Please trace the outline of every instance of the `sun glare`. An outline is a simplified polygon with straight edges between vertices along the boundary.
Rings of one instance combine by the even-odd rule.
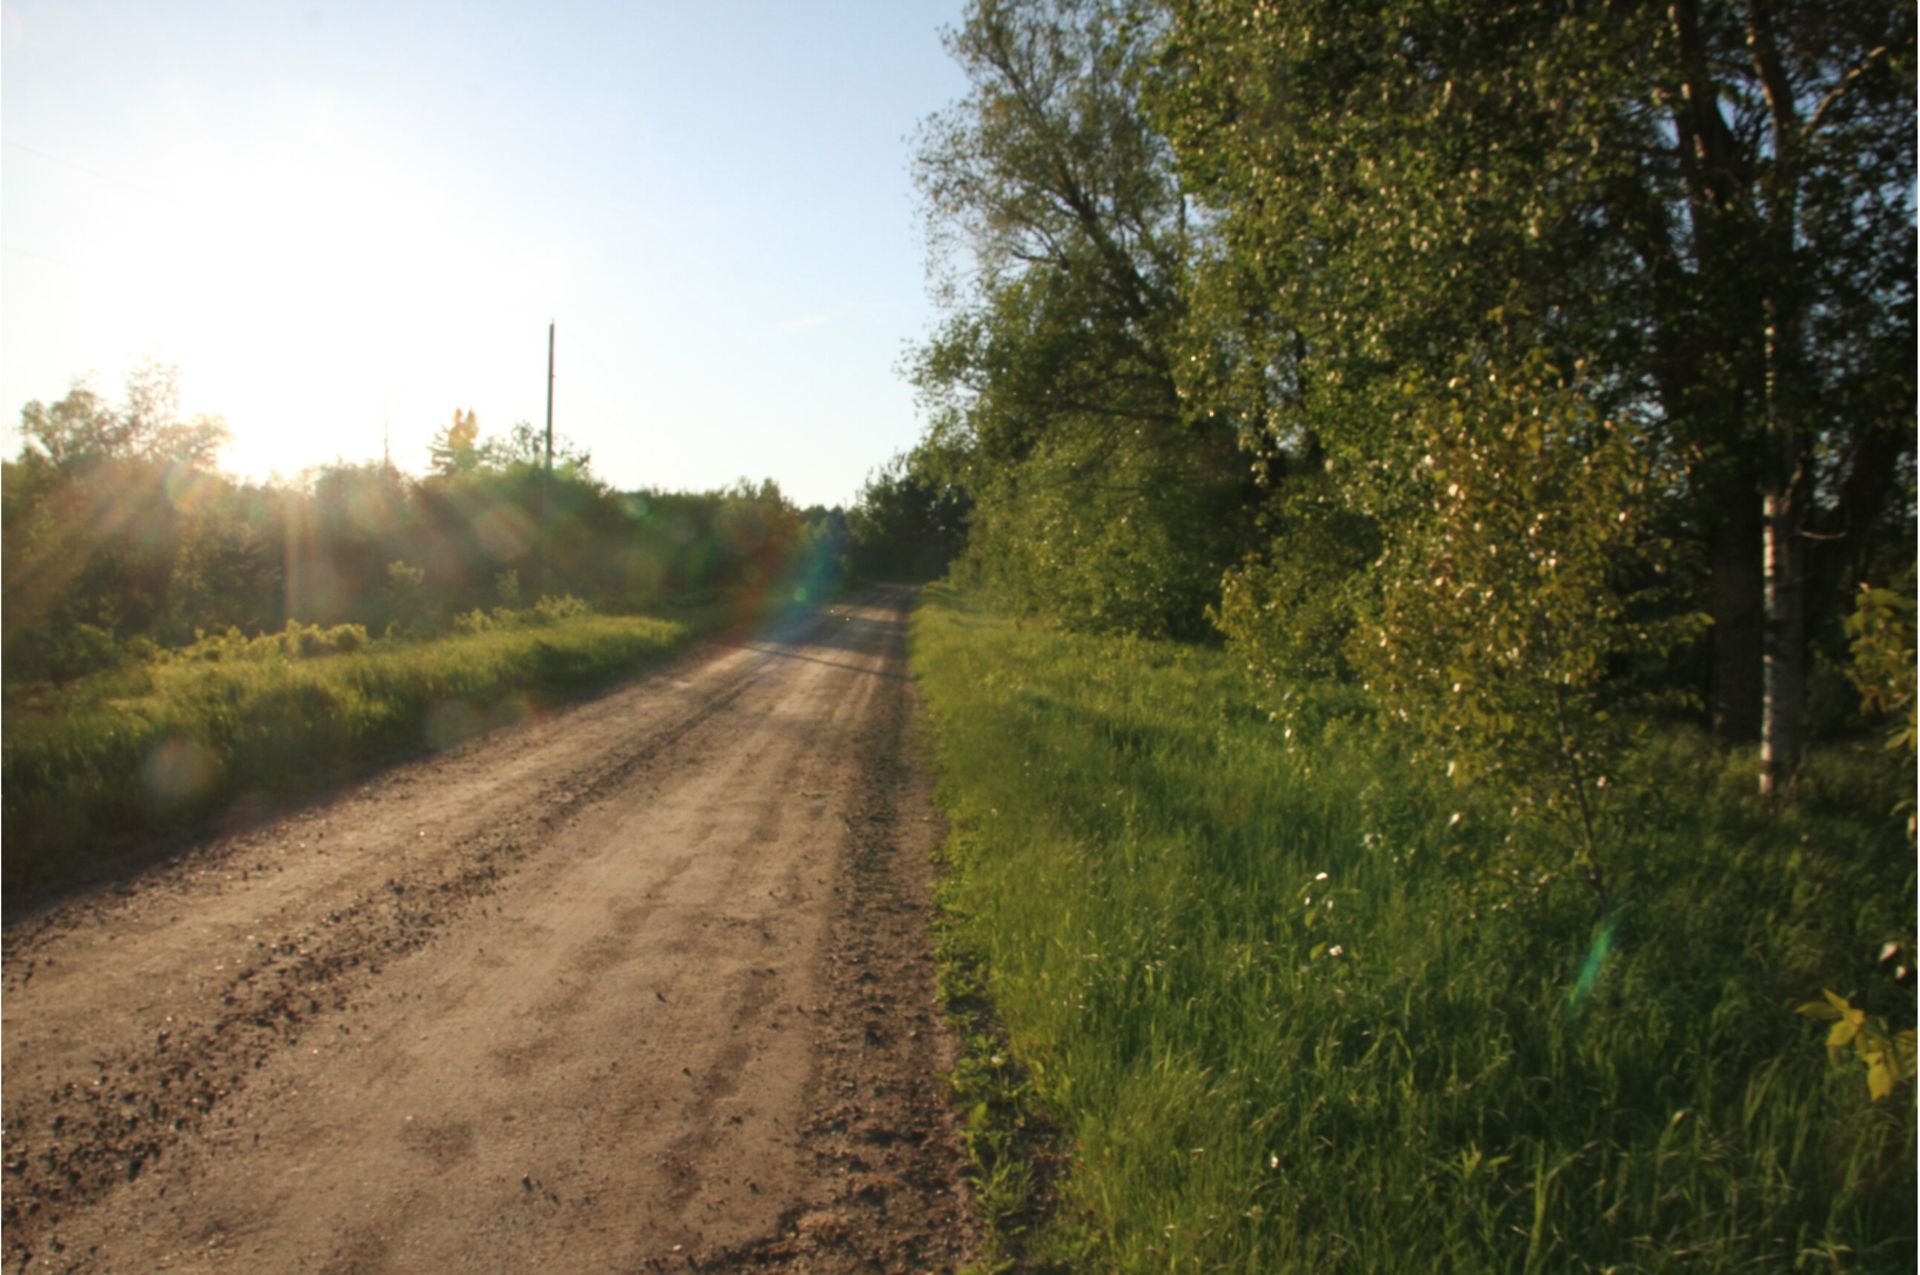
[[[317,110],[244,148],[184,147],[169,158],[170,189],[148,239],[169,249],[145,253],[141,294],[162,312],[149,315],[159,357],[180,366],[190,408],[226,416],[234,436],[223,464],[249,475],[286,474],[338,457],[355,461],[378,457],[389,425],[396,462],[417,468],[432,432],[457,402],[493,405],[484,415],[498,429],[509,406],[523,409],[536,379],[512,364],[529,362],[525,331],[559,272],[552,254],[518,248],[515,235],[444,176],[406,166],[368,131],[332,113]]]

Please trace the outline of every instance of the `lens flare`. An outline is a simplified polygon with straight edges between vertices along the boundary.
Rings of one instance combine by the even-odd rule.
[[[196,741],[176,734],[164,740],[149,751],[141,767],[142,785],[157,807],[168,809],[186,804],[207,791],[211,786],[216,770],[215,761],[207,749]]]
[[[1591,992],[1603,972],[1614,942],[1614,923],[1609,919],[1599,927],[1578,972],[1568,996],[1568,1010],[1577,1010]]]

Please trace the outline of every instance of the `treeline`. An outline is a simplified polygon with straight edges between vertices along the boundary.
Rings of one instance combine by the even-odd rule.
[[[1225,639],[1269,689],[1267,708],[1285,722],[1301,673],[1353,681],[1451,774],[1502,777],[1578,825],[1627,724],[1691,717],[1729,742],[1761,742],[1761,784],[1773,791],[1793,772],[1812,726],[1857,729],[1861,700],[1911,719],[1914,526],[1915,20],[1911,5],[1687,1],[1664,6],[1221,0],[976,0],[948,43],[971,83],[967,97],[923,126],[916,163],[948,318],[913,363],[933,424],[906,469],[972,504],[961,576],[1020,609],[1084,629]]]
[[[181,419],[166,370],[142,369],[118,405],[81,386],[51,405],[34,402],[22,409],[22,450],[4,465],[4,670],[8,684],[71,679],[126,658],[234,630],[248,637],[307,626],[358,625],[374,637],[426,637],[483,623],[490,613],[530,611],[537,599],[570,597],[609,614],[777,594],[800,603],[836,586],[849,560],[846,518],[840,509],[799,509],[770,481],[703,493],[615,490],[593,474],[587,454],[563,444],[549,469],[541,440],[529,425],[487,438],[471,412],[459,413],[435,438],[427,474],[414,478],[387,461],[329,464],[293,483],[252,484],[221,473],[215,465],[226,427],[215,418]]]

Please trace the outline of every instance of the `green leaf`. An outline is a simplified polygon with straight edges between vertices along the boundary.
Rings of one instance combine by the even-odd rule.
[[[1877,1102],[1892,1092],[1895,1082],[1894,1074],[1883,1054],[1875,1054],[1870,1057],[1868,1064],[1868,1085],[1871,1100]]]

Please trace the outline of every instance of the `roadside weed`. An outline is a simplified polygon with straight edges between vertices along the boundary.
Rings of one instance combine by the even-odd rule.
[[[1339,687],[1303,687],[1315,726],[1292,742],[1249,704],[1243,679],[1219,651],[1134,639],[1080,636],[1004,619],[934,588],[914,619],[914,666],[934,720],[942,800],[952,831],[942,897],[950,945],[972,962],[1038,1113],[1058,1127],[1063,1167],[1045,1234],[1022,1242],[1086,1269],[1209,1271],[1747,1270],[1822,1267],[1910,1271],[1914,1260],[1914,1110],[1911,1080],[1888,1102],[1871,1102],[1858,1062],[1832,1059],[1798,1005],[1830,986],[1899,1029],[1913,1024],[1913,994],[1873,957],[1912,926],[1912,853],[1876,793],[1882,772],[1832,758],[1799,807],[1767,815],[1707,745],[1673,733],[1622,772],[1638,803],[1606,849],[1617,867],[1612,909],[1601,919],[1578,878],[1515,874],[1504,815],[1423,778]]]

